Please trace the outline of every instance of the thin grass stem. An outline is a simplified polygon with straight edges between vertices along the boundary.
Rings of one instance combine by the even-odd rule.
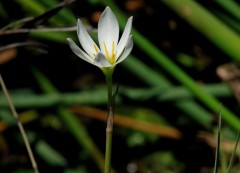
[[[21,125],[21,120],[20,122],[18,114],[11,99],[6,86],[2,77],[0,73],[0,81],[2,89],[7,101],[8,101],[9,106],[13,115],[17,122],[17,124],[19,128],[21,134],[23,138],[25,145],[26,146],[29,157],[34,171],[35,173],[39,173],[38,167],[35,159],[31,148],[26,134],[22,124]]]
[[[218,126],[217,129],[217,142],[216,149],[215,158],[214,169],[213,173],[217,173],[218,171],[219,164],[218,159],[219,161],[220,147],[221,129],[221,112],[219,112]]]

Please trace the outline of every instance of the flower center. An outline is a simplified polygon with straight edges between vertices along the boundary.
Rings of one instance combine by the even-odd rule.
[[[109,62],[113,65],[115,62],[115,51],[114,40],[112,43],[112,48],[111,52],[108,52],[105,42],[104,43],[104,48],[106,57]],[[110,53],[112,54],[109,54]]]

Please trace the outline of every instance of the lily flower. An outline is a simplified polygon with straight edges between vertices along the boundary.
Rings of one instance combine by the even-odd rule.
[[[80,19],[78,19],[77,26],[77,32],[78,38],[82,47],[82,49],[75,44],[71,38],[67,38],[70,47],[75,54],[82,59],[98,67],[103,70],[107,68],[113,69],[118,63],[123,61],[130,53],[133,47],[133,42],[132,35],[130,34],[132,26],[132,21],[133,17],[129,18],[126,25],[120,40],[119,39],[119,25],[116,17],[110,8],[106,7],[104,11],[101,15],[98,24],[98,37],[99,47],[92,39],[85,28]]]

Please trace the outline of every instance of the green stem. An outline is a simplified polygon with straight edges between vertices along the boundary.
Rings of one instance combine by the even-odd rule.
[[[112,127],[111,130],[107,130],[109,129],[107,126],[106,135],[106,144],[105,159],[105,173],[110,173],[111,171],[111,161],[112,145]]]
[[[108,71],[104,73],[106,78],[107,89],[108,95],[108,108],[111,106],[113,106],[113,102],[112,91],[112,72],[110,71]]]
[[[112,139],[113,125],[114,107],[114,102],[112,92],[112,70],[111,70],[104,73],[106,78],[107,89],[108,95],[108,115],[106,131],[106,142],[105,159],[105,173],[110,173],[111,171],[111,163],[112,145]]]

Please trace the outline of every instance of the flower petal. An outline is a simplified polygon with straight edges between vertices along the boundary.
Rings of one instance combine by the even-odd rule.
[[[114,43],[114,48],[116,51],[116,48],[119,36],[119,27],[118,22],[116,17],[112,11],[109,7],[106,7],[99,20],[98,27],[98,38],[100,47],[103,53],[106,55],[105,48],[106,45],[106,48],[109,54],[112,54],[113,47],[112,47]],[[103,45],[105,44],[105,46]]]
[[[83,47],[83,48],[90,56],[94,58],[97,53],[98,53],[96,49],[95,48],[99,49],[88,33],[82,23],[80,19],[78,19],[77,28],[77,34],[82,47]]]
[[[122,35],[120,40],[117,46],[116,53],[116,57],[118,57],[122,54],[122,50],[123,51],[126,44],[128,40],[132,27],[132,23],[133,17],[130,17],[128,20]]]
[[[82,50],[75,44],[71,38],[67,38],[67,40],[71,49],[77,56],[86,61],[92,64],[93,64],[93,59]]]
[[[125,59],[126,59],[126,58],[130,53],[133,47],[133,42],[132,35],[130,35],[130,36],[127,40],[126,46],[122,54],[119,58],[115,64],[115,65],[121,62]]]
[[[96,56],[96,58],[94,60],[94,65],[95,65],[101,68],[104,67],[108,67],[112,66],[109,62],[105,57],[103,53],[99,52]]]

